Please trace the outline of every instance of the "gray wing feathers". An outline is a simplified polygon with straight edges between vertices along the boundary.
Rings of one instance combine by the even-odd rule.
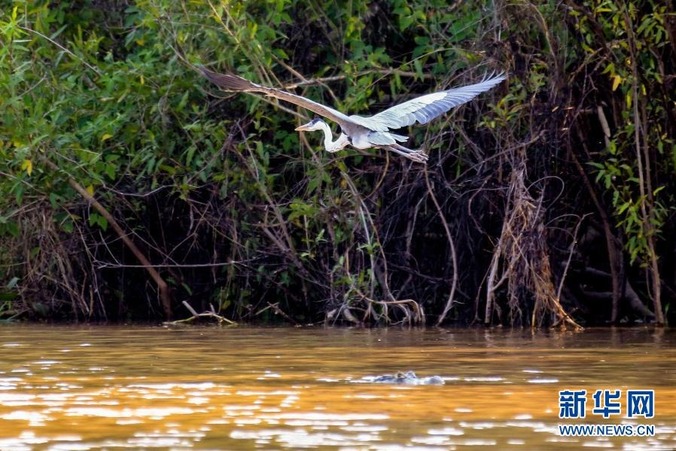
[[[221,89],[233,91],[249,91],[254,92],[258,90],[261,86],[243,78],[232,74],[222,74],[211,71],[203,67],[198,67],[202,75],[210,81],[220,87]]]
[[[256,84],[241,77],[231,74],[222,74],[211,71],[201,66],[199,69],[203,76],[224,90],[247,92],[257,92],[289,102],[302,107],[331,120],[339,124],[344,127],[349,124],[349,118],[341,112],[308,99],[300,96],[277,89]]]
[[[349,116],[355,121],[374,130],[383,131],[390,129],[395,129],[411,125],[416,123],[425,124],[452,109],[471,100],[481,93],[489,90],[501,82],[506,78],[504,74],[499,74],[475,84],[421,96],[390,108],[371,117]]]
[[[392,133],[386,132],[381,132],[373,131],[368,133],[368,140],[371,144],[375,146],[379,146],[392,145],[398,142],[404,142],[408,140],[408,137]]]

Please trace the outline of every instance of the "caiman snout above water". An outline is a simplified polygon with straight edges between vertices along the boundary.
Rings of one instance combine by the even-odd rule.
[[[384,383],[391,384],[414,385],[442,385],[446,382],[439,376],[424,377],[420,378],[412,371],[403,372],[399,371],[393,375],[383,375],[369,378],[365,378],[360,382]]]

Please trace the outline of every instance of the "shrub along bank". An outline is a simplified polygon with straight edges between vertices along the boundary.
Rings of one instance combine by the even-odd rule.
[[[341,1],[326,3],[283,1],[188,3],[140,0],[107,2],[14,3],[0,14],[0,318],[129,321],[188,316],[182,303],[241,321],[347,324],[495,324],[545,326],[667,320],[673,312],[676,266],[674,206],[676,102],[676,21],[665,5],[647,0],[625,6],[602,0],[550,2]],[[508,71],[508,82],[431,124],[411,130],[412,146],[424,146],[431,156],[427,167],[381,151],[324,153],[317,135],[300,136],[293,130],[309,113],[258,97],[218,92],[193,69],[198,63],[219,71],[230,70],[258,82],[288,89],[350,113],[370,114],[419,94],[473,82],[493,71]]]

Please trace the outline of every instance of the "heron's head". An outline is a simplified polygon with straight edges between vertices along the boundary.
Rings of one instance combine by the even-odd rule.
[[[320,118],[316,118],[306,124],[300,126],[295,129],[297,131],[312,131],[321,130],[324,123]]]

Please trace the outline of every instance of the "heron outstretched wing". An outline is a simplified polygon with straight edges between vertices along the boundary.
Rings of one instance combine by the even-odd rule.
[[[452,108],[468,102],[479,94],[494,87],[506,78],[504,74],[495,75],[475,84],[424,95],[392,107],[373,116],[367,117],[356,115],[348,116],[339,111],[301,96],[278,89],[260,85],[233,74],[222,74],[211,71],[203,67],[199,67],[200,72],[208,79],[224,90],[259,93],[295,104],[302,107],[339,124],[345,133],[352,138],[353,142],[359,142],[362,136],[374,145],[382,145],[380,141],[389,143],[404,140],[402,136],[388,134],[389,130],[397,129],[418,123],[424,124],[443,114]],[[384,132],[387,136],[380,137],[370,136],[368,132]]]
[[[503,74],[498,74],[475,84],[429,94],[418,97],[387,109],[371,117],[349,116],[350,119],[365,127],[379,131],[385,131],[389,129],[396,129],[412,125],[416,123],[425,124],[453,108],[469,101],[481,93],[489,90],[498,84],[507,77]]]
[[[199,67],[200,72],[209,80],[224,90],[246,92],[255,92],[283,100],[302,107],[339,124],[344,128],[352,123],[348,116],[332,108],[318,103],[304,97],[300,96],[274,88],[259,85],[239,76],[231,74],[222,74],[211,71],[203,67]]]

